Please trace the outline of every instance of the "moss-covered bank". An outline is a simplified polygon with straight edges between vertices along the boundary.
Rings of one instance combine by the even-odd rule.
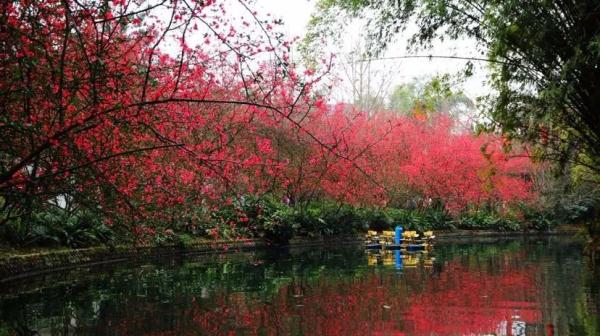
[[[78,267],[89,266],[126,261],[140,261],[191,255],[238,252],[263,248],[273,247],[273,244],[262,239],[249,239],[245,240],[196,240],[184,245],[156,246],[139,246],[95,247],[79,249],[15,250],[5,251],[0,256],[0,283],[35,275]],[[529,235],[571,235],[584,234],[584,227],[566,226],[545,232],[533,231],[505,232],[478,230],[465,230],[443,231],[436,232],[437,239],[443,241],[457,239],[485,237],[505,237]],[[322,246],[346,244],[360,244],[362,240],[362,235],[351,234],[334,236],[309,238],[305,237],[294,238],[289,241],[288,246]]]
[[[60,249],[38,250],[36,252],[13,250],[0,256],[0,283],[39,274],[83,266],[89,266],[126,261],[139,261],[190,255],[237,252],[272,247],[272,243],[259,239],[246,240],[217,240],[213,241],[197,240],[186,245],[158,246],[139,246],[95,247],[79,249]],[[361,235],[343,235],[334,237],[320,238],[296,238],[289,241],[289,246],[319,246],[333,244],[357,244],[363,241]]]

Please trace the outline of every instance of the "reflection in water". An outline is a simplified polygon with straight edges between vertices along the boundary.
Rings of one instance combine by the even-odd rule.
[[[562,240],[512,240],[490,243],[473,242],[437,245],[434,254],[402,255],[396,251],[368,253],[359,248],[293,251],[275,251],[187,260],[176,263],[130,267],[122,266],[98,270],[80,271],[6,285],[0,288],[0,335],[409,335],[599,335],[598,288],[593,275],[581,257],[581,245]]]
[[[415,267],[422,265],[425,267],[432,267],[435,260],[435,257],[429,252],[414,252],[410,253],[402,252],[399,250],[367,250],[366,252],[368,261],[368,265],[373,266],[377,265],[388,266],[394,266],[397,270],[401,270],[407,267]]]

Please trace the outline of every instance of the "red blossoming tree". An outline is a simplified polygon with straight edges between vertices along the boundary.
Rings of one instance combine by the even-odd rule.
[[[526,176],[530,163],[527,159],[510,161],[496,137],[453,133],[450,119],[419,120],[380,113],[373,116],[342,104],[331,106],[318,93],[322,74],[296,68],[289,57],[290,43],[275,27],[282,22],[252,11],[249,1],[241,0],[222,3],[208,0],[112,0],[20,0],[0,3],[0,174],[1,226],[19,222],[27,238],[35,212],[57,206],[69,212],[94,211],[109,224],[140,234],[153,231],[152,223],[192,223],[203,219],[201,214],[240,196],[269,194],[304,201],[327,198],[348,204],[402,206],[407,200],[439,200],[450,210],[458,212],[470,204],[524,200],[531,196]]]
[[[273,176],[280,173],[282,163],[271,151],[268,130],[284,127],[298,131],[313,101],[311,90],[318,77],[311,73],[297,74],[289,62],[289,42],[273,28],[279,21],[260,18],[245,1],[239,1],[237,11],[243,13],[237,25],[225,5],[213,1],[185,0],[57,1],[25,0],[3,2],[0,6],[0,95],[2,139],[0,145],[0,194],[2,198],[2,224],[15,219],[29,220],[34,208],[53,203],[68,207],[88,206],[124,224],[163,214],[162,210],[186,203],[203,204],[220,198],[225,190],[251,191],[248,175],[259,169]]]

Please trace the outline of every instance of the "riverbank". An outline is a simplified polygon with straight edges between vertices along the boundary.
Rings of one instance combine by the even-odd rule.
[[[553,235],[586,235],[586,228],[582,226],[566,225],[564,226],[560,226],[554,229],[546,231],[504,231],[482,230],[454,230],[450,231],[442,230],[434,232],[438,241],[442,241],[455,239],[470,238],[517,237],[524,236],[537,236],[542,235],[546,236]]]
[[[79,267],[88,267],[98,265],[128,261],[138,261],[153,260],[178,256],[189,256],[207,254],[239,252],[274,247],[283,247],[258,239],[248,239],[244,240],[201,240],[195,241],[185,246],[176,245],[170,246],[136,246],[96,247],[80,249],[18,250],[7,250],[0,252],[0,283],[50,272],[54,272]],[[441,241],[450,241],[455,239],[476,238],[494,238],[528,236],[569,235],[575,235],[584,234],[585,228],[577,226],[566,226],[543,232],[536,231],[504,232],[481,230],[466,230],[440,231],[436,232],[436,240]],[[363,235],[338,235],[340,236],[309,238],[292,238],[286,246],[294,247],[307,246],[325,246],[347,244],[360,244],[363,240]]]
[[[177,256],[188,256],[221,253],[230,253],[276,247],[278,246],[264,240],[256,239],[243,239],[241,240],[217,240],[213,241],[199,240],[184,246],[175,245],[171,246],[137,246],[97,247],[78,249],[57,249],[26,251],[12,250],[3,252],[0,256],[0,283],[49,272],[54,272],[79,267],[83,267],[128,261],[137,261],[152,260]],[[357,244],[363,241],[361,235],[344,235],[342,236],[314,238],[293,238],[287,246],[315,246],[349,244]]]

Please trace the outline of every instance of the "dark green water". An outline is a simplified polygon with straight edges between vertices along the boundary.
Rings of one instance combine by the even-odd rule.
[[[582,243],[565,238],[439,243],[432,254],[399,259],[393,254],[378,257],[365,253],[359,246],[328,249],[282,250],[194,258],[144,265],[119,265],[59,273],[0,285],[0,335],[578,335],[600,335],[600,300],[598,275],[581,255]]]

